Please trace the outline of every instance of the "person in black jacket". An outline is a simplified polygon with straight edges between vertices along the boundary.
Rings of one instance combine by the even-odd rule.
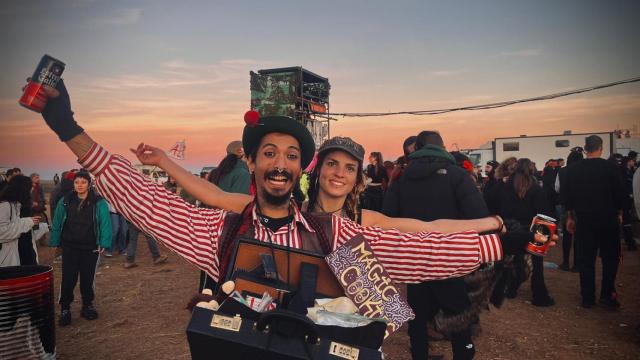
[[[558,268],[564,271],[571,271],[576,272],[579,268],[579,260],[577,246],[578,248],[578,242],[573,240],[573,234],[567,231],[566,224],[567,214],[565,205],[561,197],[560,200],[564,210],[563,217],[561,224],[563,226],[562,239],[563,262]],[[581,147],[577,147],[572,149],[567,159],[567,166],[561,169],[560,170],[558,176],[558,182],[556,190],[559,194],[564,185],[562,184],[566,183],[566,174],[570,166],[582,160],[584,157],[582,153],[583,149]],[[573,244],[574,258],[573,267],[569,266],[569,259],[572,246]]]
[[[602,260],[602,281],[600,295],[600,303],[611,308],[616,308],[620,306],[615,286],[615,279],[619,264],[620,250],[620,241],[619,232],[622,221],[622,213],[624,197],[623,186],[619,170],[616,165],[601,158],[602,152],[602,139],[596,135],[587,136],[584,148],[586,155],[585,159],[570,167],[567,173],[566,182],[561,185],[561,196],[568,212],[567,230],[575,234],[575,240],[579,242],[580,272],[580,282],[583,308],[591,308],[595,303],[595,262],[598,251]]]
[[[383,202],[384,192],[389,181],[388,173],[384,166],[384,161],[380,152],[371,152],[369,159],[370,163],[365,170],[365,174],[370,181],[365,188],[364,197],[364,202],[362,208],[376,211],[380,211]]]
[[[536,171],[532,162],[526,158],[522,158],[517,161],[514,172],[500,189],[496,197],[496,213],[503,218],[516,220],[523,227],[528,228],[533,218],[538,214],[542,214],[553,217],[554,211],[544,190],[538,185],[534,175]],[[555,304],[554,300],[549,295],[545,284],[543,270],[543,257],[537,256],[532,256],[533,271],[532,272],[531,285],[533,297],[532,304],[536,306],[551,306]],[[509,297],[515,297],[519,284],[514,284],[510,291]]]
[[[383,214],[393,217],[403,217],[429,221],[440,219],[474,219],[488,216],[489,212],[480,193],[468,172],[457,165],[453,156],[445,150],[443,141],[439,133],[432,131],[422,131],[416,139],[416,151],[409,156],[410,162],[399,180],[392,185],[386,194],[383,205]],[[457,278],[407,285],[407,299],[417,318],[409,322],[409,332],[412,358],[422,360],[428,357],[427,323],[441,309],[446,316],[455,316],[463,313],[470,307],[470,303],[464,279]],[[468,325],[465,330],[451,334],[452,347],[454,359],[472,359],[475,353],[470,330]]]
[[[485,181],[483,187],[483,192],[488,191],[490,191],[491,188],[496,185],[497,181],[496,175],[496,171],[500,163],[494,160],[491,160],[486,162],[485,168],[485,172],[486,176]]]

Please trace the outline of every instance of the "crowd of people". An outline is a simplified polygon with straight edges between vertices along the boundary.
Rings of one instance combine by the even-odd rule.
[[[70,325],[73,292],[79,276],[82,301],[81,316],[89,320],[99,317],[94,304],[95,273],[101,256],[126,255],[125,268],[134,268],[138,235],[144,234],[155,264],[164,263],[168,258],[159,251],[157,241],[202,270],[198,290],[214,289],[227,272],[229,245],[225,242],[249,234],[260,241],[327,254],[354,236],[362,234],[396,283],[407,283],[407,299],[416,316],[408,325],[412,358],[427,359],[429,351],[428,322],[450,339],[454,359],[474,358],[473,329],[480,326],[478,312],[489,301],[499,307],[506,298],[516,298],[519,287],[531,276],[532,306],[547,307],[556,304],[544,282],[544,258],[524,252],[526,243],[554,241],[543,234],[528,231],[532,220],[538,213],[558,219],[564,254],[560,269],[579,271],[583,308],[595,305],[595,261],[598,250],[604,266],[599,303],[612,309],[620,306],[614,283],[620,256],[620,232],[624,233],[630,251],[636,248],[631,229],[634,190],[639,192],[640,178],[635,172],[635,154],[602,160],[602,139],[594,135],[586,138],[584,149],[572,149],[565,167],[558,159],[548,162],[540,173],[531,160],[511,158],[486,163],[484,176],[465,154],[447,151],[440,133],[428,130],[407,138],[402,145],[403,156],[395,162],[384,162],[381,152],[371,152],[365,169],[365,149],[349,137],[333,137],[322,144],[317,151],[307,128],[289,117],[261,117],[259,126],[245,125],[242,140],[229,143],[221,165],[201,179],[177,165],[159,148],[143,144],[131,150],[142,164],[156,166],[169,173],[170,179],[163,187],[144,177],[123,157],[112,155],[89,137],[73,118],[63,82],[59,91],[63,100],[53,97],[43,115],[47,123],[78,158],[83,170],[62,173],[50,197],[51,232],[47,245],[62,248],[62,271],[59,325]],[[27,178],[14,168],[0,191],[0,266],[37,264],[37,251],[31,228],[46,218],[45,196],[36,173]],[[574,267],[569,267],[569,251],[574,248]],[[308,185],[299,186],[303,177]]]
[[[620,259],[621,233],[629,251],[635,251],[637,247],[632,231],[631,221],[636,215],[633,208],[640,209],[634,202],[634,181],[637,153],[632,151],[626,156],[612,154],[608,160],[602,159],[602,139],[595,135],[586,138],[584,147],[575,147],[568,155],[566,167],[563,159],[550,159],[540,172],[530,159],[510,157],[500,162],[492,160],[486,163],[483,175],[478,166],[473,166],[469,158],[458,152],[446,153],[444,143],[438,132],[424,131],[418,135],[407,138],[403,145],[404,154],[388,171],[388,176],[383,177],[374,172],[381,159],[379,153],[371,153],[369,166],[363,173],[375,186],[382,178],[383,205],[377,208],[377,199],[381,194],[364,192],[361,204],[364,209],[382,210],[385,215],[414,218],[424,220],[477,218],[496,214],[508,221],[513,221],[523,228],[530,228],[533,217],[540,214],[556,219],[562,244],[563,262],[558,266],[562,270],[580,273],[582,307],[589,308],[595,304],[595,261],[598,253],[602,259],[603,271],[599,301],[603,306],[614,309],[620,306],[615,285],[615,279]],[[416,319],[410,322],[409,329],[413,359],[423,359],[428,341],[427,323],[440,311],[449,316],[461,315],[472,305],[468,300],[468,291],[462,279],[449,279],[407,285],[408,301],[416,313]],[[516,298],[519,286],[530,278],[533,306],[546,307],[556,304],[544,282],[544,258],[527,254],[517,254],[507,261],[509,270],[504,295],[508,298]],[[469,358],[464,353],[471,343],[471,329],[466,326],[461,332],[449,334],[455,359]],[[635,176],[635,192],[640,193],[640,176]],[[570,252],[574,249],[573,265],[570,265]]]
[[[6,172],[4,180],[0,185],[0,267],[11,266],[25,266],[38,264],[38,245],[56,248],[55,255],[57,261],[61,262],[61,282],[59,298],[60,309],[59,326],[65,326],[71,323],[71,305],[74,299],[74,290],[79,278],[82,303],[81,316],[89,320],[97,319],[98,313],[94,305],[95,274],[100,263],[100,256],[112,257],[114,249],[127,258],[123,267],[128,269],[137,266],[134,262],[139,231],[135,226],[131,225],[98,193],[93,185],[93,176],[84,169],[74,169],[62,172],[61,177],[56,174],[53,179],[54,185],[47,205],[44,189],[40,181],[40,175],[36,173],[24,177],[19,168],[12,168]],[[145,233],[154,264],[161,264],[167,261],[167,256],[160,254],[155,240]]]

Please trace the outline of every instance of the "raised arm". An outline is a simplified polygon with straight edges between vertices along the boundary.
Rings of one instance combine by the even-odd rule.
[[[56,89],[47,88],[47,94],[50,98],[42,114],[47,124],[78,158],[78,162],[96,177],[96,185],[99,192],[116,210],[137,227],[155,238],[190,262],[208,273],[212,278],[217,279],[218,271],[217,247],[226,212],[220,210],[195,208],[174,194],[170,193],[141,174],[123,157],[110,154],[86,134],[73,118],[69,97],[63,82],[60,80]]]
[[[214,184],[199,177],[195,176],[177,164],[168,157],[165,152],[158,148],[142,143],[140,143],[136,149],[131,149],[142,164],[157,166],[164,170],[170,176],[188,193],[196,199],[210,206],[237,213],[241,213],[247,204],[251,202],[252,198],[250,195],[225,192]]]
[[[450,233],[466,231],[475,231],[480,233],[494,231],[500,231],[502,227],[502,223],[500,219],[496,217],[488,217],[479,219],[465,220],[458,220],[442,219],[429,222],[406,218],[391,218],[375,211],[367,210],[363,210],[362,215],[362,224],[365,226],[375,226],[384,229],[397,229],[403,232],[429,232]]]

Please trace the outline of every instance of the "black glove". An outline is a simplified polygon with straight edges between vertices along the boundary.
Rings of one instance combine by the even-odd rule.
[[[56,87],[60,94],[57,98],[49,98],[47,103],[42,113],[43,118],[47,124],[59,137],[62,142],[67,141],[80,134],[85,130],[77,124],[73,117],[73,113],[71,110],[70,99],[62,78],[58,83]]]
[[[508,232],[500,235],[503,250],[505,255],[518,255],[524,253],[527,243],[534,240],[535,235],[529,231],[526,227],[522,226],[517,220],[506,218],[505,217],[504,222]]]

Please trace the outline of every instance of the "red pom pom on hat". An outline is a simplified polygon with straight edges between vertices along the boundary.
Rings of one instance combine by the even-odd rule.
[[[75,169],[70,171],[66,173],[68,174],[65,175],[65,179],[70,181],[74,181],[76,173]]]
[[[257,111],[253,110],[250,110],[246,112],[244,116],[244,120],[247,126],[252,127],[254,127],[259,123],[260,119],[260,115]]]

